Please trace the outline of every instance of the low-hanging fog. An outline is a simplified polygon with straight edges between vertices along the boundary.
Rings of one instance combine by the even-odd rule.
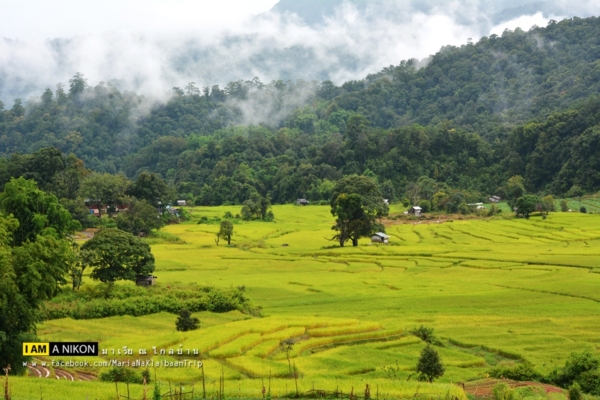
[[[218,24],[197,26],[187,22],[179,29],[180,20],[163,9],[160,22],[145,14],[146,21],[135,20],[129,28],[114,29],[108,20],[105,30],[101,25],[85,31],[63,32],[61,37],[44,38],[1,31],[5,38],[0,38],[0,99],[8,105],[17,97],[27,100],[32,96],[38,97],[46,87],[52,88],[59,82],[66,83],[77,72],[83,73],[92,86],[102,81],[114,81],[122,90],[132,90],[152,98],[164,98],[173,86],[183,86],[192,81],[201,87],[258,77],[265,83],[275,80],[332,80],[336,85],[348,80],[359,79],[406,59],[415,58],[426,61],[427,57],[446,45],[461,45],[493,33],[501,35],[505,29],[529,29],[532,25],[545,26],[549,20],[573,16],[583,17],[600,14],[600,4],[592,0],[582,0],[575,5],[560,1],[533,2],[513,0],[496,1],[476,0],[444,2],[432,1],[311,1],[295,2],[288,0],[279,3],[272,10],[245,18],[232,18],[230,24],[221,15]],[[311,7],[293,9],[301,3]],[[79,7],[86,8],[85,1]]]

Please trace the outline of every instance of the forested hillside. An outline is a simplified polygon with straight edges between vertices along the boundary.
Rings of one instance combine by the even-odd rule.
[[[0,105],[0,152],[7,157],[16,152],[30,153],[50,146],[83,159],[86,167],[99,172],[123,173],[132,179],[144,171],[157,172],[184,197],[201,204],[241,203],[256,191],[278,203],[304,198],[327,200],[335,181],[348,174],[364,174],[377,178],[385,196],[393,199],[408,196],[411,185],[424,176],[450,188],[470,193],[476,199],[498,192],[510,176],[523,175],[526,189],[532,192],[562,194],[572,189],[588,191],[600,190],[597,163],[600,101],[595,98],[600,88],[600,18],[573,18],[524,32],[519,30],[485,38],[476,43],[442,49],[421,69],[412,59],[361,80],[337,86],[330,82],[272,82],[266,85],[259,80],[231,82],[227,87],[198,88],[192,83],[174,90],[167,103],[153,103],[139,94],[119,91],[116,85],[101,83],[91,87],[81,73],[72,78],[67,89],[62,84],[25,103],[17,99],[9,110]],[[13,176],[9,160],[2,165],[5,176]]]

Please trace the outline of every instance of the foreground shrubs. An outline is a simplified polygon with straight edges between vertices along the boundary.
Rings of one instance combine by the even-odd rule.
[[[564,367],[554,370],[548,376],[546,380],[564,388],[568,388],[577,383],[583,392],[600,395],[600,359],[590,351],[587,350],[580,353],[572,353],[565,363]]]
[[[131,369],[115,367],[108,371],[100,374],[99,380],[103,382],[124,382],[141,384],[144,383],[144,378],[146,383],[150,383],[150,371],[147,369],[139,373]]]
[[[546,376],[536,372],[531,364],[527,363],[521,364],[514,367],[498,367],[489,371],[489,376],[497,378],[505,378],[520,381],[539,381],[549,383],[567,389],[575,388],[574,393],[578,391],[595,395],[600,395],[600,358],[587,349],[586,351],[579,353],[572,353],[566,361],[564,366],[556,369]]]
[[[409,332],[413,335],[419,338],[425,342],[432,345],[443,347],[443,342],[439,339],[435,333],[433,328],[421,325],[420,327],[414,328]]]
[[[180,310],[178,318],[176,322],[176,329],[183,332],[198,329],[200,325],[200,322],[198,318],[192,316],[190,311],[186,309]]]
[[[416,371],[420,374],[418,379],[421,381],[427,381],[431,384],[435,379],[444,375],[445,369],[441,361],[441,359],[437,351],[429,344],[422,350],[422,351],[416,367]]]
[[[494,400],[535,400],[537,399],[542,400],[547,398],[545,391],[543,388],[532,386],[521,387],[512,389],[505,383],[501,383],[494,386],[492,390],[493,394]]]
[[[489,371],[489,376],[496,378],[503,378],[510,379],[518,381],[539,381],[544,380],[544,376],[536,371],[530,363],[523,363],[525,364],[520,364],[514,367],[497,367]]]
[[[59,297],[51,302],[47,302],[41,312],[41,319],[48,320],[63,318],[84,319],[91,319],[125,315],[139,316],[163,312],[178,314],[183,308],[192,312],[204,311],[223,312],[238,310],[245,312],[254,312],[248,299],[244,297],[245,287],[223,289],[195,286],[142,288],[138,287],[117,287],[111,288],[110,285],[96,285],[96,287],[78,292],[71,292]]]

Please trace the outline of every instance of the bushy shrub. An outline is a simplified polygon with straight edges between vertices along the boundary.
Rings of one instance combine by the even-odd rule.
[[[542,375],[535,371],[532,364],[528,363],[523,363],[511,368],[512,367],[496,367],[489,371],[489,376],[496,378],[501,378],[501,377],[518,381],[538,381],[543,379],[543,375]]]
[[[600,370],[593,370],[591,371],[587,371],[581,374],[577,379],[577,383],[581,388],[582,391],[588,393],[598,396],[600,396]]]
[[[221,222],[221,218],[219,217],[214,217],[210,218],[206,216],[202,216],[197,223],[198,224],[218,224]]]
[[[436,336],[433,328],[421,325],[419,328],[415,328],[410,331],[411,334],[419,338],[427,343],[439,346],[444,346],[440,339]]]
[[[163,242],[183,244],[187,243],[181,238],[181,237],[171,233],[163,231],[151,231],[146,240],[149,244],[153,244]]]
[[[493,203],[490,207],[490,208],[487,213],[488,216],[494,216],[502,211],[494,204]]]
[[[576,382],[569,389],[568,394],[569,400],[584,400],[583,395],[579,386]]]
[[[581,206],[580,209],[580,213],[587,213],[587,208],[585,206]]]
[[[542,206],[544,211],[550,212],[554,212],[556,208],[555,207],[555,203],[554,199],[552,195],[548,195],[542,198]]]
[[[505,383],[499,383],[492,388],[492,392],[493,394],[494,400],[509,400],[511,392],[510,386]]]
[[[422,212],[426,213],[431,211],[431,202],[427,200],[421,200],[418,202],[418,206],[421,207],[422,211]]]
[[[231,310],[230,300],[221,292],[212,291],[208,296],[207,306],[207,310],[213,312],[226,312]]]
[[[157,381],[154,388],[152,400],[162,400],[162,396],[160,390],[160,388]]]
[[[117,225],[114,219],[107,216],[103,216],[103,217],[97,219],[96,227],[107,228],[115,228],[118,226]]]
[[[200,325],[200,322],[198,318],[192,316],[190,311],[186,309],[182,309],[179,313],[176,323],[176,329],[183,332],[198,329]]]
[[[146,377],[146,383],[150,383],[150,371],[147,369],[139,374],[135,371],[131,369],[115,367],[108,371],[100,374],[99,381],[108,382],[125,382],[142,384]]]
[[[140,316],[163,312],[178,314],[182,308],[193,312],[203,311],[222,312],[228,312],[236,309],[244,312],[252,312],[253,308],[248,299],[244,297],[244,287],[227,289],[218,289],[210,287],[185,287],[161,289],[156,288],[126,287],[115,286],[114,290],[105,290],[109,285],[96,285],[97,288],[89,289],[90,285],[80,292],[60,296],[53,301],[46,302],[41,312],[42,320],[48,320],[64,318],[83,319],[91,319],[125,315]]]
[[[569,209],[568,205],[566,201],[567,200],[561,200],[560,205],[562,213],[563,212],[567,212]]]
[[[546,394],[544,389],[540,387],[532,386],[527,386],[525,387],[521,387],[513,389],[509,392],[509,400],[538,400],[536,399],[542,400],[546,399]]]
[[[424,381],[433,382],[433,380],[440,377],[444,374],[445,370],[438,353],[435,349],[428,344],[422,351],[416,368],[416,371],[420,373],[419,380]]]
[[[566,361],[564,367],[552,371],[547,378],[548,381],[564,388],[570,387],[575,382],[584,374],[591,371],[597,371],[600,365],[600,360],[591,351],[587,350],[580,353],[572,353]]]
[[[464,203],[459,204],[458,208],[458,212],[463,215],[467,215],[467,214],[471,213],[471,209],[467,204],[467,203],[462,202]]]
[[[268,222],[272,222],[273,221],[275,217],[274,216],[274,212],[273,214],[272,210],[271,210],[267,211],[267,212],[264,220]]]
[[[184,208],[180,208],[179,213],[179,220],[182,221],[187,221],[191,220],[192,217],[190,212],[186,209]]]

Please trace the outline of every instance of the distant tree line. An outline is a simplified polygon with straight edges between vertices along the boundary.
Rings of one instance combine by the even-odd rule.
[[[170,100],[143,113],[144,97],[130,92],[121,92],[112,82],[90,86],[82,74],[75,74],[67,87],[60,85],[25,103],[17,99],[11,108],[0,107],[0,152],[9,157],[0,167],[0,176],[21,176],[16,169],[32,169],[24,155],[13,158],[17,152],[30,154],[51,147],[73,156],[63,161],[73,174],[49,179],[58,164],[48,164],[48,171],[32,177],[43,187],[62,185],[64,193],[58,198],[71,198],[82,165],[98,173],[122,174],[133,180],[144,172],[153,172],[174,189],[177,196],[201,205],[242,204],[257,194],[265,198],[270,194],[273,204],[305,199],[328,202],[335,184],[344,176],[355,174],[369,176],[377,180],[384,199],[410,198],[411,185],[424,176],[459,192],[479,193],[481,199],[496,192],[511,176],[521,175],[529,193],[563,195],[576,186],[587,193],[600,190],[597,174],[597,137],[600,101],[594,98],[600,88],[599,18],[574,18],[525,32],[518,29],[458,47],[446,47],[419,70],[412,59],[362,79],[337,86],[330,82],[236,81],[223,87],[199,88],[193,83],[174,89]],[[244,126],[246,108],[264,104],[264,124]],[[284,101],[295,97],[307,100],[299,103]]]

